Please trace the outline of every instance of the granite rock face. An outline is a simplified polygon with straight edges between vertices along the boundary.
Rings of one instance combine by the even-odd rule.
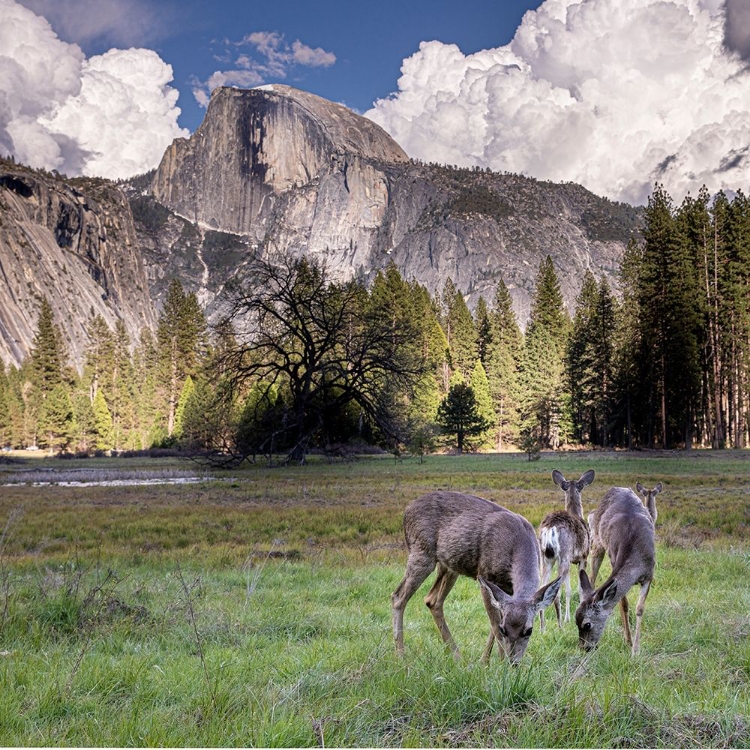
[[[642,214],[638,209],[599,198],[578,185],[540,182],[526,177],[410,162],[400,147],[377,125],[337,104],[287,86],[275,85],[249,91],[225,88],[215,90],[202,125],[189,139],[179,139],[168,149],[152,181],[152,196],[177,216],[194,223],[197,232],[234,235],[231,259],[179,251],[182,262],[204,270],[185,285],[198,291],[211,313],[227,279],[241,272],[244,251],[294,251],[323,259],[337,278],[370,277],[393,260],[405,278],[418,280],[433,294],[440,291],[450,277],[473,308],[481,294],[490,300],[501,277],[510,290],[521,326],[526,324],[538,266],[548,253],[553,259],[566,304],[572,312],[586,268],[617,286],[616,272],[627,241],[638,229]],[[176,245],[152,235],[149,253],[158,267],[169,267]]]
[[[137,341],[143,326],[154,327],[156,319],[129,206],[124,194],[114,184],[101,180],[66,180],[1,160],[0,165],[0,328],[0,359],[7,364],[20,365],[32,346],[41,298],[46,296],[50,302],[73,364],[80,368],[88,341],[86,328],[92,312],[101,315],[113,330],[118,318],[123,320],[133,343]]]

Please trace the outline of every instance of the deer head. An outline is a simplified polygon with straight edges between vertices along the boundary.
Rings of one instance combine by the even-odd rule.
[[[562,473],[557,470],[553,470],[552,474],[553,482],[565,492],[566,501],[565,499],[566,510],[582,518],[583,516],[583,508],[580,494],[584,487],[588,486],[594,481],[595,475],[595,470],[587,470],[577,481],[572,481],[566,480]]]
[[[579,646],[587,651],[596,648],[604,630],[607,620],[618,600],[618,584],[617,579],[612,579],[594,591],[585,569],[579,572],[581,595],[581,601],[575,613],[575,618],[579,633]]]
[[[491,606],[487,608],[490,615],[492,629],[498,642],[511,662],[516,665],[521,661],[529,642],[536,614],[541,610],[552,604],[560,588],[561,581],[559,577],[539,590],[528,600],[518,599],[505,593],[500,587],[480,576],[478,580],[483,593]]]

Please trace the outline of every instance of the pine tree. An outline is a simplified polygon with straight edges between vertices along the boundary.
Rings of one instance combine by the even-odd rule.
[[[467,438],[479,435],[486,431],[490,425],[480,416],[475,396],[471,386],[461,383],[457,383],[451,387],[447,395],[440,405],[437,417],[439,425],[447,435],[456,435],[457,448],[459,453],[463,452]]]
[[[94,415],[95,437],[95,446],[97,450],[106,451],[113,449],[113,429],[112,418],[101,387],[97,392],[92,405]]]
[[[189,375],[195,377],[198,373],[200,365],[206,353],[207,343],[206,322],[194,292],[186,295],[180,283],[176,278],[170,284],[165,301],[163,313],[160,318],[157,333],[157,349],[161,367],[161,391],[163,402],[163,409],[166,415],[166,431],[168,436],[173,435],[176,406],[185,378]]]
[[[569,409],[565,396],[565,350],[570,322],[564,307],[558,281],[551,258],[547,257],[541,264],[537,279],[530,320],[527,329],[521,361],[521,383],[522,395],[520,407],[522,435],[538,434],[541,446],[556,449],[565,438],[569,423]]]
[[[480,447],[493,447],[495,433],[497,429],[495,412],[487,374],[481,360],[477,358],[472,374],[470,384],[475,396],[477,407],[477,412],[480,417],[488,426],[486,431],[478,437]]]
[[[32,342],[32,347],[29,355],[33,376],[32,382],[42,399],[57,386],[62,383],[63,366],[65,362],[66,356],[61,334],[55,323],[52,308],[46,296],[41,302],[36,332]]]
[[[478,338],[473,319],[462,294],[449,278],[445,284],[443,295],[443,328],[449,345],[452,369],[458,371],[465,381],[469,381],[473,367],[478,355]]]
[[[504,446],[518,437],[519,423],[518,409],[519,405],[520,390],[518,369],[523,343],[523,338],[512,307],[512,298],[503,280],[499,279],[490,316],[490,332],[486,354],[486,369],[495,411],[495,420],[497,424],[497,449],[502,450]]]
[[[194,396],[196,388],[192,378],[189,374],[185,381],[181,392],[176,411],[175,420],[174,435],[179,439],[183,437],[184,431],[183,427],[186,407],[190,399]]]
[[[42,447],[46,447],[53,451],[57,451],[67,448],[74,434],[75,428],[73,410],[67,386],[61,382],[48,392],[41,404],[38,421],[39,441]]]
[[[474,323],[477,334],[477,347],[478,357],[486,368],[487,360],[487,353],[491,346],[491,327],[490,316],[487,304],[483,296],[480,296],[477,302],[474,315]]]
[[[89,384],[89,397],[92,402],[99,388],[110,389],[113,366],[113,339],[111,330],[102,316],[92,314],[86,329],[89,341],[85,351],[84,378]]]

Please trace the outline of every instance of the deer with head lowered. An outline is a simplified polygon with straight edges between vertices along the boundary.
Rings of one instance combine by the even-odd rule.
[[[657,517],[656,502],[656,495],[662,491],[663,487],[662,483],[660,482],[652,489],[646,489],[640,482],[636,482],[636,488],[637,492],[644,496],[644,503],[655,525]]]
[[[582,598],[575,615],[580,646],[588,651],[595,648],[600,639],[607,621],[619,601],[625,639],[634,656],[639,653],[642,622],[646,599],[653,579],[655,559],[654,524],[651,515],[634,492],[630,488],[614,487],[608,491],[595,511],[589,515],[591,538],[592,576],[590,581],[584,569],[579,572]],[[627,593],[636,583],[641,585],[636,611],[636,623],[635,636],[631,637],[628,615],[629,611]],[[605,553],[609,555],[613,572],[600,587],[595,588],[597,574]]]
[[[565,586],[566,593],[564,622],[569,622],[571,590],[569,571],[571,564],[578,564],[579,571],[585,569],[590,547],[589,529],[583,515],[581,496],[582,490],[593,482],[596,473],[592,470],[587,471],[576,481],[567,481],[559,470],[553,470],[552,475],[553,481],[565,494],[565,511],[552,511],[543,518],[539,530],[539,539],[542,555],[542,585],[550,580],[554,566],[557,565],[559,575]],[[560,601],[562,588],[554,600],[558,624],[562,628]],[[540,628],[544,631],[544,610],[540,614]]]
[[[457,658],[460,654],[444,618],[443,603],[460,575],[477,579],[491,626],[489,637],[482,659],[488,661],[495,639],[511,663],[518,663],[527,649],[537,611],[551,604],[559,589],[560,578],[539,589],[540,552],[533,527],[525,518],[483,498],[456,492],[436,491],[414,500],[404,511],[404,529],[408,553],[405,576],[392,595],[393,627],[397,652],[403,654],[403,615],[406,604],[432,571],[437,567],[437,577],[425,599],[441,635]]]

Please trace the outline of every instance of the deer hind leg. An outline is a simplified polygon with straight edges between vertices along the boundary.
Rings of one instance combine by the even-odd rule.
[[[444,617],[443,604],[445,599],[453,587],[458,577],[457,573],[445,567],[442,563],[438,563],[438,570],[437,577],[425,600],[425,604],[429,608],[444,642],[451,648],[455,657],[460,658],[460,652],[451,634]]]
[[[650,589],[651,581],[648,581],[642,585],[636,609],[636,624],[635,635],[632,646],[632,655],[634,656],[638,655],[640,647],[640,641],[642,621],[645,605],[646,598]]]
[[[550,559],[543,555],[542,562],[542,577],[541,588],[548,584],[551,579],[553,567],[554,567],[554,559]],[[545,612],[543,608],[539,611],[540,623],[540,630],[543,634],[545,627]],[[491,652],[492,644],[492,639],[488,645]],[[558,615],[558,624],[559,622],[559,613]],[[489,652],[486,657],[489,658]]]
[[[566,561],[560,565],[559,573],[565,584],[566,597],[564,622],[570,622],[570,609],[571,587],[569,571],[570,567],[570,563]],[[560,616],[560,605],[559,601],[561,596],[561,589],[554,600],[558,618],[558,624],[562,627]]]
[[[403,615],[406,604],[435,567],[435,560],[421,554],[415,554],[411,553],[407,561],[405,576],[391,596],[393,629],[397,653],[402,656],[404,652],[403,633]]]
[[[632,646],[632,641],[629,623],[629,606],[626,593],[620,601],[620,608],[625,640],[628,646]]]

